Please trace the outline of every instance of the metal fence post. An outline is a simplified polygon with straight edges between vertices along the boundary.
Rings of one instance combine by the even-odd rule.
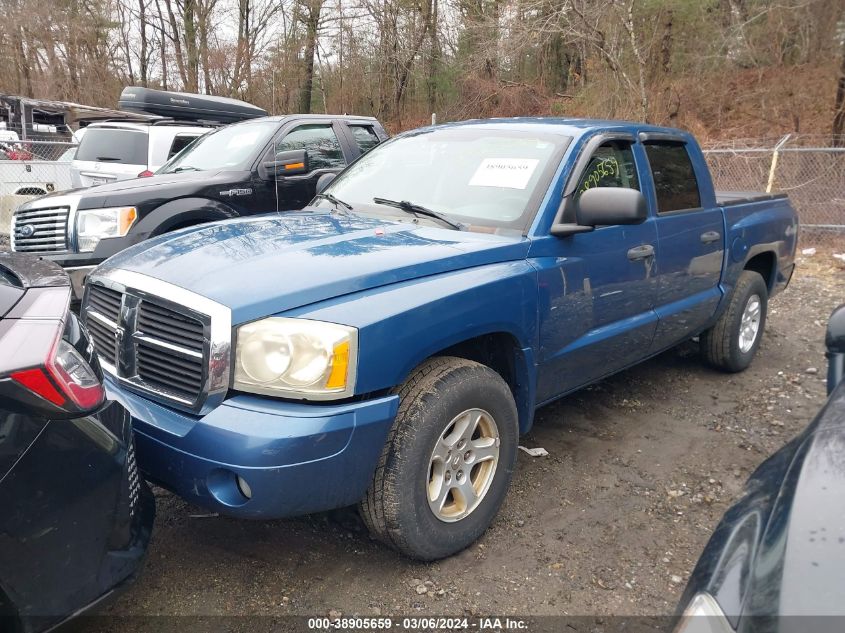
[[[779,154],[779,151],[792,135],[787,133],[775,146],[773,152],[769,175],[768,182],[766,189],[766,193],[771,193],[774,185],[775,178]]]

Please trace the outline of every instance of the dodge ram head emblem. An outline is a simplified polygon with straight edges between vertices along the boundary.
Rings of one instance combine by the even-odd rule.
[[[35,232],[35,227],[31,225],[24,225],[17,228],[15,236],[18,238],[28,238],[32,236]]]

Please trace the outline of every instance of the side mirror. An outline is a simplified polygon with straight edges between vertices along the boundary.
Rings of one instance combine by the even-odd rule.
[[[827,350],[826,355],[828,360],[827,391],[829,395],[841,383],[845,374],[845,303],[834,310],[829,319],[826,332],[825,342]]]
[[[638,224],[646,220],[648,211],[646,200],[640,191],[633,189],[618,187],[596,187],[583,192],[577,202],[576,211],[577,224],[585,226],[619,225]]]
[[[639,224],[647,219],[648,207],[645,198],[639,190],[617,187],[597,187],[584,191],[575,204],[575,215],[578,223],[560,223],[553,225],[550,231],[552,235],[564,236],[591,231],[597,226]]]
[[[276,153],[275,160],[265,161],[261,164],[268,179],[293,175],[303,174],[309,172],[309,158],[307,150],[291,150]]]
[[[336,178],[336,174],[332,173],[325,173],[318,178],[316,185],[316,193],[320,193]]]

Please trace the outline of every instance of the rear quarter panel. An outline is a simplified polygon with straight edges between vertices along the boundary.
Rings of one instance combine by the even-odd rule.
[[[776,257],[776,268],[772,279],[768,280],[771,296],[786,287],[793,270],[797,243],[798,223],[797,215],[786,197],[738,204],[723,207],[726,229],[726,241],[727,251],[722,278],[722,283],[728,297],[745,265],[753,257],[765,252],[772,252]]]

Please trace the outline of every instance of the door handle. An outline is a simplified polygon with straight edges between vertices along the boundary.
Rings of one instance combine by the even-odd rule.
[[[651,245],[642,245],[630,249],[627,253],[627,256],[630,261],[636,261],[648,258],[654,256],[654,247]]]
[[[716,231],[708,231],[701,234],[700,239],[703,244],[708,244],[715,241],[719,240],[721,238],[721,234]]]

